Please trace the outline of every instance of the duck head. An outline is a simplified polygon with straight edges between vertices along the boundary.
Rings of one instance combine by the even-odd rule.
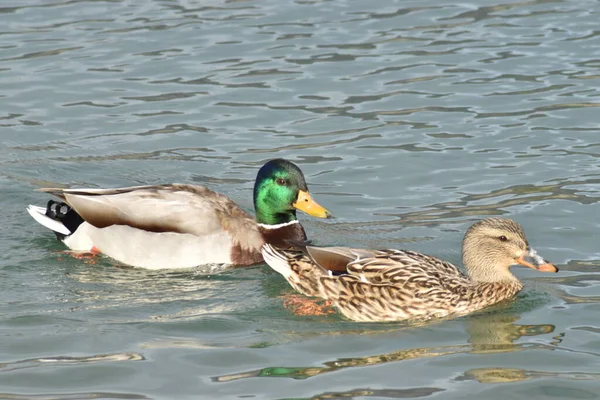
[[[481,282],[493,282],[505,280],[517,280],[508,268],[513,265],[523,265],[542,272],[558,272],[558,268],[538,255],[536,251],[530,247],[522,227],[516,222],[510,219],[498,218],[489,218],[473,224],[467,231],[463,243],[463,263],[468,273],[473,280]]]
[[[254,204],[256,212],[256,219],[258,223],[273,225],[289,222],[296,220],[296,210],[300,210],[314,217],[321,218],[327,218],[331,216],[330,212],[321,206],[312,199],[303,174],[299,167],[287,160],[281,159],[275,159],[267,162],[258,172],[254,188]]]

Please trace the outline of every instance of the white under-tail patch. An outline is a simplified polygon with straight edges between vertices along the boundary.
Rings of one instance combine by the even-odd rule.
[[[285,257],[281,254],[273,247],[269,244],[264,244],[261,249],[261,252],[266,263],[273,269],[280,274],[287,280],[293,273]]]
[[[67,236],[63,239],[63,243],[70,249],[74,251],[81,252],[89,252],[94,246],[94,244],[90,237],[90,233],[98,229],[86,222],[83,222],[72,235]]]
[[[28,213],[39,223],[55,232],[60,233],[64,235],[71,235],[72,233],[68,228],[59,221],[53,219],[45,215],[46,209],[42,207],[31,205],[27,209]]]

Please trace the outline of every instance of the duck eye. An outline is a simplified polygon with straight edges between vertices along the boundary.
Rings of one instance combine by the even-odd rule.
[[[499,240],[503,242],[509,241],[508,240],[508,238],[504,235],[502,235],[498,237]]]
[[[279,179],[276,179],[276,183],[281,186],[284,186],[286,183],[285,179],[281,178],[277,178]]]

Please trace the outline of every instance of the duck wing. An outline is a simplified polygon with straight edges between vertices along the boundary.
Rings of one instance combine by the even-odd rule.
[[[406,250],[383,250],[374,252],[375,256],[357,259],[347,265],[348,273],[338,276],[320,276],[320,297],[331,300],[344,315],[353,320],[360,321],[393,321],[417,318],[427,318],[437,315],[447,315],[459,298],[461,290],[468,285],[468,279],[453,265],[437,258]]]
[[[48,188],[39,190],[54,195],[62,199],[74,209],[87,223],[98,229],[91,231],[95,245],[104,253],[120,261],[136,266],[154,265],[153,261],[145,260],[142,265],[138,260],[145,251],[156,254],[157,262],[163,263],[169,260],[170,249],[181,248],[183,253],[188,253],[200,261],[195,265],[211,262],[236,263],[232,258],[234,251],[247,257],[249,263],[257,262],[256,257],[260,258],[259,250],[263,242],[262,236],[254,219],[227,197],[204,187],[184,184],[141,186],[112,189],[62,189]],[[134,257],[125,246],[130,245],[136,237],[135,247],[139,250]],[[179,264],[187,266],[192,263],[191,256],[187,256]]]
[[[38,190],[58,196],[68,204],[87,222],[98,228],[103,228],[114,225],[125,225],[152,232],[166,232],[187,233],[195,235],[203,235],[223,228],[222,223],[224,219],[235,218],[243,228],[256,230],[255,220],[242,210],[229,198],[204,187],[184,184],[141,186],[112,189],[61,189],[47,188]],[[225,221],[225,228],[232,223]]]
[[[409,284],[428,286],[443,286],[456,279],[462,280],[466,278],[455,265],[435,257],[408,250],[380,250],[373,252],[374,256],[360,258],[348,264],[347,269],[349,275],[367,283],[399,286],[400,287]]]

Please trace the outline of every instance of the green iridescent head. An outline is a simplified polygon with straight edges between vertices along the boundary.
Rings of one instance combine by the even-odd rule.
[[[327,210],[316,203],[310,196],[303,173],[296,165],[289,161],[282,159],[275,159],[267,162],[258,172],[254,188],[254,204],[256,212],[256,219],[258,223],[272,225],[284,223],[296,220],[296,209],[300,210],[312,216],[320,218],[327,218],[331,215]]]

